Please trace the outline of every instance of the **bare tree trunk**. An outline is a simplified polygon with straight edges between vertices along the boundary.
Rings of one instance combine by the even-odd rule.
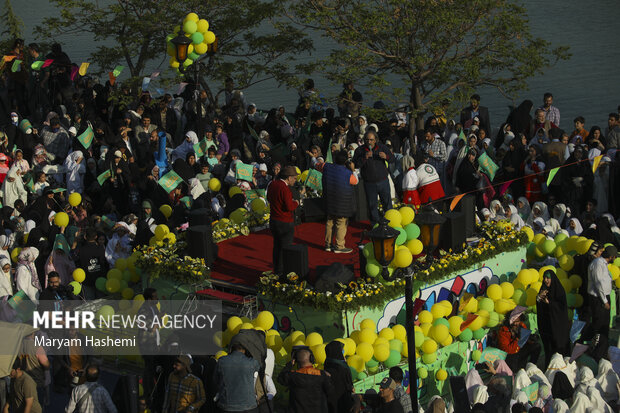
[[[411,115],[415,109],[416,113],[415,120],[410,114],[409,125],[409,138],[411,150],[411,154],[413,155],[416,153],[417,149],[415,142],[415,135],[416,131],[423,128],[424,124],[423,115],[419,110],[422,106],[422,98],[420,89],[418,85],[414,82],[412,84],[410,104],[410,113]]]

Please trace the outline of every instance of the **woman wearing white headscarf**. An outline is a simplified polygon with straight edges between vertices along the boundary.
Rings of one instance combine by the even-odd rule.
[[[18,172],[17,168],[12,167],[7,174],[6,178],[2,186],[2,196],[4,205],[13,208],[16,200],[21,199],[26,205],[27,201],[27,192],[24,187],[22,179]]]
[[[536,381],[542,386],[543,384],[552,387],[549,381],[542,371],[534,363],[528,362],[526,366],[526,372],[532,381],[532,382]]]
[[[547,206],[544,202],[536,201],[532,207],[531,213],[526,222],[526,224],[531,226],[536,218],[542,218],[545,224],[550,218],[548,211]]]
[[[504,219],[504,211],[502,207],[501,202],[498,200],[493,200],[490,204],[489,208],[491,215],[491,221],[498,221]]]
[[[533,229],[535,234],[542,233],[545,227],[545,223],[543,219],[539,217],[539,218],[534,219],[533,223],[531,225],[532,229]]]
[[[172,163],[178,159],[182,159],[185,160],[189,152],[194,152],[194,145],[199,142],[197,134],[193,131],[186,132],[184,141],[176,148],[172,152],[171,159]]]
[[[83,181],[86,171],[86,167],[83,161],[83,153],[80,151],[75,151],[70,153],[65,160],[66,178],[67,192],[70,194],[74,192],[83,193],[84,189]]]
[[[598,374],[596,378],[600,385],[604,395],[605,400],[609,402],[614,400],[618,400],[619,397],[617,384],[620,380],[618,376],[614,370],[610,361],[603,358],[599,361],[598,370]]]
[[[525,224],[525,223],[521,217],[519,216],[517,208],[513,205],[511,204],[506,208],[505,209],[505,217],[510,220],[511,223],[514,228],[518,231],[522,229]]]
[[[475,388],[472,402],[472,406],[478,403],[485,404],[488,400],[489,399],[488,390],[487,386],[483,385],[480,385]]]
[[[0,257],[0,298],[7,296],[12,296],[14,292],[12,282],[11,271],[11,261],[5,257]]]
[[[576,218],[571,218],[568,223],[566,229],[568,232],[569,236],[577,235],[577,236],[581,234],[583,231],[583,229],[581,225],[579,220]]]
[[[38,299],[41,289],[37,271],[34,262],[37,258],[39,254],[38,248],[33,247],[27,247],[22,250],[18,256],[18,265],[16,271],[16,291],[22,290],[34,304],[38,304]]]
[[[9,235],[0,235],[0,258],[5,258],[11,261],[11,259],[9,251],[8,251],[11,246],[13,242],[14,237],[12,237]]]
[[[550,383],[553,383],[554,381],[555,374],[560,371],[565,373],[572,386],[576,385],[574,379],[571,374],[567,374],[567,367],[564,359],[562,355],[555,353],[551,358],[551,360],[545,373],[545,375]]]
[[[524,369],[520,369],[514,377],[513,394],[513,398],[516,398],[520,390],[532,384],[531,380]]]
[[[592,412],[595,409],[603,413],[614,413],[614,410],[610,406],[603,398],[602,394],[599,389],[590,386],[587,390],[586,394],[591,402],[591,410],[588,411]]]
[[[566,403],[566,402],[561,399],[553,399],[552,407],[554,413],[569,413],[569,407]]]
[[[517,208],[519,215],[524,221],[528,219],[531,213],[531,209],[529,201],[524,197],[519,197],[517,201]]]
[[[590,400],[586,394],[580,392],[576,392],[573,399],[573,402],[570,408],[570,413],[589,413],[592,406]]]
[[[472,369],[467,372],[465,379],[465,384],[468,395],[470,401],[474,399],[475,391],[479,386],[485,385],[480,375],[476,369]]]
[[[527,395],[524,391],[520,390],[522,388],[516,387],[515,390],[514,394],[513,399],[511,402],[511,406],[517,403],[521,403],[523,405],[528,409],[530,408],[529,399]]]

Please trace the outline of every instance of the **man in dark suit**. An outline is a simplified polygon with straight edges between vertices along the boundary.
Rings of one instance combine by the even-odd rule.
[[[480,122],[480,128],[485,130],[488,136],[491,131],[490,117],[489,116],[488,108],[480,105],[480,96],[477,94],[475,94],[470,97],[470,105],[462,110],[460,116],[460,122],[466,130],[470,128],[474,118],[477,117]]]

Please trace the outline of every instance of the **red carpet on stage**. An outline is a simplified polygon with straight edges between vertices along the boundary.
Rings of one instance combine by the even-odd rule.
[[[241,236],[218,243],[218,257],[213,266],[211,278],[249,286],[255,286],[262,272],[272,270],[272,253],[273,241],[269,228],[246,236]],[[339,262],[345,265],[354,265],[357,274],[359,274],[359,260],[357,246],[362,231],[370,228],[368,223],[349,223],[346,238],[346,246],[354,250],[349,254],[338,254],[324,251],[325,223],[305,223],[295,227],[295,244],[304,244],[308,246],[309,277],[312,282],[314,280],[316,267],[328,265]]]

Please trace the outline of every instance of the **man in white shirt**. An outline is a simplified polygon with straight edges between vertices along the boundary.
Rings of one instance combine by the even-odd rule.
[[[607,353],[609,327],[610,323],[610,300],[609,296],[612,291],[612,279],[608,269],[608,264],[614,261],[618,252],[615,246],[607,246],[600,257],[594,259],[588,267],[588,291],[590,308],[592,319],[590,328],[593,335],[592,347],[596,348],[595,353],[601,356]],[[601,357],[594,357],[597,359]]]

